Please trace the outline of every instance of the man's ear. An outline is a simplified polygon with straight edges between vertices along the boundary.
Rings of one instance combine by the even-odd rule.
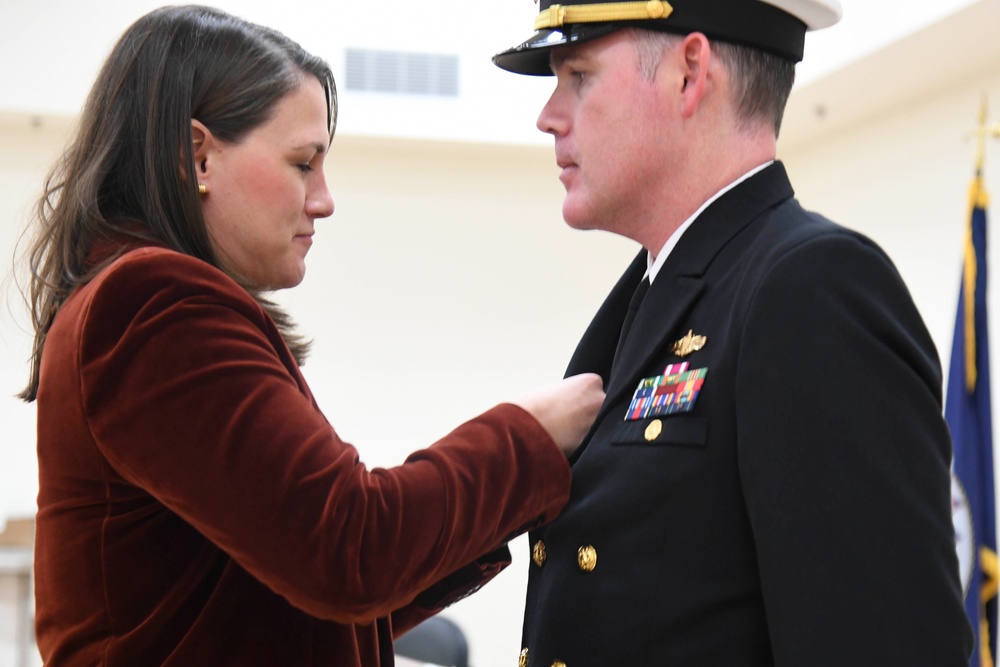
[[[685,36],[678,51],[680,58],[683,77],[683,87],[681,93],[681,112],[684,117],[691,117],[697,110],[705,96],[709,75],[709,66],[712,55],[711,48],[708,38],[702,33],[694,32]]]

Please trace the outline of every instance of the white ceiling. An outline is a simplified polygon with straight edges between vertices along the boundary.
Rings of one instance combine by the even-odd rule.
[[[418,4],[349,2],[342,0],[217,0],[212,5],[282,30],[331,62],[335,72],[341,72],[344,47],[461,54],[461,98],[457,100],[414,100],[396,96],[343,93],[341,133],[422,139],[547,144],[548,139],[534,129],[534,120],[550,89],[550,80],[509,75],[492,66],[489,56],[527,37],[537,7],[532,0],[518,0],[471,8],[466,0],[425,0]],[[904,0],[842,0],[845,18],[835,27],[808,35],[805,62],[799,66],[798,83],[785,132],[785,141],[798,141],[812,132],[828,130],[882,106],[925,92],[960,70],[996,62],[998,0],[938,0],[931,2]],[[163,3],[159,0],[102,0],[85,4],[74,0],[0,0],[0,113],[75,116],[102,61],[117,36],[138,16]],[[933,43],[929,46],[910,46],[914,34]],[[824,119],[812,116],[820,105],[827,111]]]
[[[968,80],[1000,71],[1000,0],[981,0],[965,6],[896,40],[869,51],[863,57],[845,58],[835,67],[821,75],[803,79],[793,92],[785,116],[780,145],[782,149],[794,149],[807,142],[824,138],[840,130],[924,99]],[[970,132],[976,125],[976,109],[970,109],[969,126]],[[829,31],[830,38],[834,37],[835,28]]]

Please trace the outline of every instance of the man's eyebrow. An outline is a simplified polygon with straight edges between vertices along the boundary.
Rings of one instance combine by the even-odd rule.
[[[550,56],[550,68],[554,71],[570,62],[578,61],[583,59],[578,50],[570,46],[562,49],[554,49]]]

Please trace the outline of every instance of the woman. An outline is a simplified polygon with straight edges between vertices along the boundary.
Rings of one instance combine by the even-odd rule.
[[[276,32],[201,6],[155,10],[128,29],[111,53],[88,98],[77,135],[46,185],[32,257],[31,301],[37,331],[32,376],[23,398],[37,401],[40,487],[36,545],[37,637],[46,665],[392,665],[392,638],[495,575],[508,562],[505,541],[558,513],[569,494],[567,455],[581,442],[603,397],[597,376],[576,378],[490,410],[394,469],[368,471],[325,421],[297,367],[306,348],[284,315],[261,294],[300,283],[316,220],[334,212],[322,168],[336,120],[336,92],[329,66]]]

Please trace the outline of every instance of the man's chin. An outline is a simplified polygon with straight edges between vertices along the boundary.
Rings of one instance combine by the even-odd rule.
[[[578,230],[591,230],[599,228],[595,223],[592,216],[572,205],[567,199],[562,208],[563,219],[570,228]]]
[[[579,231],[590,231],[596,229],[596,227],[592,225],[577,223],[566,221],[567,226],[568,226],[572,229]]]

